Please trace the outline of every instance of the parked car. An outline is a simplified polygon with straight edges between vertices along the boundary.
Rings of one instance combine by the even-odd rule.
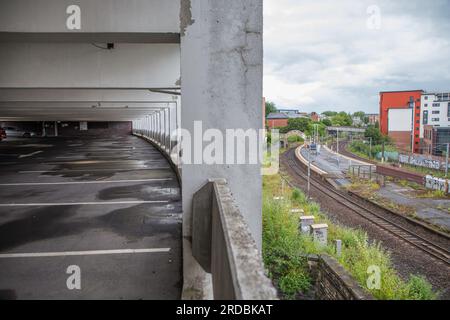
[[[6,138],[7,136],[5,129],[0,127],[0,141]]]
[[[4,128],[7,136],[10,137],[23,137],[27,138],[36,136],[36,133],[31,131],[18,129],[19,128],[10,127],[6,127]]]

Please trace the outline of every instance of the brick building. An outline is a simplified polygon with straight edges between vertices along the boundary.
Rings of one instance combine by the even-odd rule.
[[[398,91],[380,92],[380,132],[389,136],[396,144],[399,149],[416,153],[420,152],[421,100],[421,96],[424,90],[412,90],[408,91]]]
[[[284,113],[278,112],[274,113],[270,113],[267,117],[267,125],[270,129],[273,128],[277,128],[284,127],[288,125],[289,116]]]

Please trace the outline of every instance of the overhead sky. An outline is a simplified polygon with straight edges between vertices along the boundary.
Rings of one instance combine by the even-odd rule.
[[[418,89],[430,91],[450,91],[450,0],[371,0],[264,0],[264,94],[267,100],[273,101],[280,107],[319,112],[333,110],[352,112],[361,110],[372,113],[378,113],[379,91]]]

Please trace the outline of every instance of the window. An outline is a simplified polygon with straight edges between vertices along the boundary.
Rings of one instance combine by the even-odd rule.
[[[436,107],[440,107],[440,103],[433,103],[433,105],[431,106]]]
[[[447,117],[450,117],[450,102],[448,103],[447,112]]]
[[[424,107],[428,107],[428,103],[426,103],[425,102]]]
[[[432,118],[431,120],[434,122],[439,122],[439,118]]]
[[[424,99],[427,100],[428,100],[428,96],[425,96]]]
[[[432,111],[432,114],[440,114],[440,111],[439,110],[436,110]]]
[[[428,124],[428,112],[426,109],[423,113],[423,122],[421,122],[425,125]]]

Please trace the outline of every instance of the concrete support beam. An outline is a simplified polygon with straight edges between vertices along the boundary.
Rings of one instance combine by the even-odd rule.
[[[201,121],[203,129],[219,129],[225,138],[227,129],[258,129],[262,128],[262,24],[262,0],[235,0],[231,1],[213,0],[181,0],[181,88],[182,94],[181,127],[194,135],[194,121]],[[261,249],[261,236],[262,230],[261,205],[262,182],[260,164],[215,164],[211,165],[201,164],[182,165],[182,178],[184,257],[184,291],[183,298],[209,298],[208,276],[190,254],[192,230],[192,206],[193,194],[210,179],[226,177],[235,202],[248,226],[258,248]],[[202,138],[193,136],[193,140],[200,142]],[[193,146],[190,154],[194,154]]]
[[[262,125],[262,13],[262,0],[236,0],[231,2],[218,0],[183,0],[181,7],[181,57],[182,101],[181,122],[182,128],[194,132],[194,121],[202,121],[203,131],[212,128],[221,130],[225,136],[225,129],[260,129]],[[184,165],[182,169],[183,187],[184,234],[187,238],[191,235],[190,224],[192,196],[209,178],[226,177],[239,208],[248,224],[258,246],[261,247],[261,194],[262,182],[259,165],[219,165]]]
[[[122,33],[129,32],[162,33],[179,33],[179,14],[180,0],[94,0],[79,0],[75,1],[69,0],[15,0],[13,1],[0,1],[0,32],[30,32],[34,33],[43,32],[89,33],[98,32],[118,32]],[[67,19],[73,15],[73,10],[67,10],[70,5],[75,5],[79,6],[80,29],[67,29]]]

